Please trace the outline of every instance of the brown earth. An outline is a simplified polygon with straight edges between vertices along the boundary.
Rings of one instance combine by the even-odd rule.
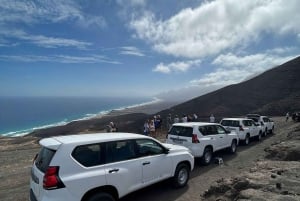
[[[180,201],[205,200],[300,200],[300,182],[299,141],[299,137],[300,123],[285,122],[283,117],[274,118],[276,127],[275,134],[269,135],[260,142],[253,141],[249,146],[240,146],[237,153],[233,155],[223,152],[217,153],[216,156],[222,157],[224,162],[222,165],[216,164],[212,164],[208,166],[202,166],[196,161],[195,168],[191,174],[190,180],[187,187],[174,190],[168,181],[162,182],[128,195],[121,200],[126,201],[154,201],[171,201],[176,200]],[[39,148],[37,141],[40,138],[29,136],[28,137],[8,138],[0,138],[0,159],[1,163],[0,174],[0,195],[1,201],[19,201],[28,200],[30,168],[34,157]],[[165,133],[159,137],[163,141]]]

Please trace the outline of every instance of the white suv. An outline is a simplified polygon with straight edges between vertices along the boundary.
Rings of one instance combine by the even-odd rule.
[[[247,146],[250,142],[250,138],[256,137],[257,141],[261,140],[262,134],[262,127],[260,124],[256,123],[251,119],[243,118],[223,118],[220,123],[222,125],[228,130],[235,131],[238,135],[240,140],[242,140]]]
[[[40,140],[41,149],[34,161],[31,172],[30,189],[30,201],[48,201],[52,200],[59,201],[113,201],[118,199],[129,193],[170,177],[175,187],[184,187],[188,181],[190,172],[194,167],[194,159],[187,148],[180,146],[176,146],[169,144],[163,144],[152,138],[142,135],[126,133],[100,133],[98,134],[90,134],[65,136],[53,137]]]
[[[267,133],[273,133],[274,129],[274,123],[270,118],[266,116],[262,116],[257,114],[247,114],[247,118],[252,119],[257,123],[260,123],[262,127],[263,132],[266,137]]]
[[[186,123],[174,123],[168,133],[166,143],[176,144],[183,145],[191,150],[194,157],[202,157],[202,162],[205,166],[210,163],[212,158],[213,152],[223,149],[228,148],[233,153],[235,154],[239,139],[236,133],[228,131],[221,125],[216,123],[194,122],[190,122]]]

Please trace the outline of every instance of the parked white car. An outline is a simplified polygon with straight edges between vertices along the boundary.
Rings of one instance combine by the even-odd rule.
[[[169,143],[182,145],[190,149],[194,157],[202,157],[201,160],[204,165],[210,164],[214,152],[222,149],[229,148],[230,152],[235,153],[238,145],[239,139],[236,133],[228,131],[221,125],[216,123],[196,122],[188,122],[186,123],[179,123],[173,124],[171,128],[168,133],[166,142]]]
[[[234,131],[237,133],[240,140],[241,141],[243,141],[245,145],[248,145],[250,142],[250,138],[251,138],[255,137],[258,141],[261,140],[262,134],[262,127],[260,124],[256,123],[251,119],[243,118],[223,118],[220,123],[220,124],[224,126],[227,130]]]
[[[257,123],[260,123],[261,124],[264,136],[265,136],[269,133],[273,133],[274,129],[274,123],[270,118],[266,116],[262,116],[258,114],[247,114],[247,118],[252,119]]]
[[[186,185],[189,179],[190,172],[194,167],[194,158],[186,147],[167,144],[163,144],[152,138],[142,135],[126,133],[101,133],[97,134],[90,134],[66,136],[47,138],[40,141],[41,149],[34,161],[31,171],[30,190],[30,201],[97,201],[99,200],[112,201],[119,199],[129,193],[165,179],[171,178],[175,187],[182,187]]]

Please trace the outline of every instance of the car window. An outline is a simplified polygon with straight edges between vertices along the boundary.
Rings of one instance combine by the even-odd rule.
[[[265,122],[269,122],[269,119],[266,117],[264,117],[263,120]]]
[[[132,159],[136,158],[137,156],[136,151],[135,144],[134,140],[124,140],[120,141],[108,142],[106,144],[106,161],[107,163],[116,162]]]
[[[89,167],[103,164],[104,163],[103,156],[103,152],[100,144],[91,144],[89,145],[83,145],[76,147],[72,153],[73,158],[81,164],[86,167]]]
[[[170,130],[168,134],[173,135],[187,137],[192,137],[193,132],[193,128],[189,127],[179,126],[173,126]]]
[[[240,126],[239,121],[235,120],[222,120],[221,123],[221,125],[225,126],[234,127],[239,127]]]
[[[253,126],[252,125],[252,121],[248,120],[244,120],[242,121],[244,126],[247,127]]]
[[[203,126],[199,128],[199,131],[204,135],[213,135],[217,134],[217,127],[216,129],[215,125],[206,125],[208,126]]]
[[[222,127],[218,125],[214,126],[216,127],[217,133],[218,134],[225,134],[226,132],[226,130]]]
[[[43,146],[37,156],[36,161],[35,159],[35,164],[38,169],[44,173],[45,173],[45,172],[49,165],[55,153],[55,151],[44,147]]]
[[[138,139],[140,140],[136,140],[137,148],[137,149],[139,156],[149,156],[154,155],[163,154],[165,150],[164,149],[161,145],[154,141],[149,139]]]

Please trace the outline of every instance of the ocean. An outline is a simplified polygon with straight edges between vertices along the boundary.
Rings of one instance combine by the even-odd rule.
[[[77,120],[91,118],[101,114],[106,114],[112,110],[119,109],[147,104],[156,101],[156,99],[148,98],[111,98],[89,97],[0,97],[0,136],[8,136],[10,137],[23,136],[31,132],[35,129],[44,128],[67,124],[72,121]]]

